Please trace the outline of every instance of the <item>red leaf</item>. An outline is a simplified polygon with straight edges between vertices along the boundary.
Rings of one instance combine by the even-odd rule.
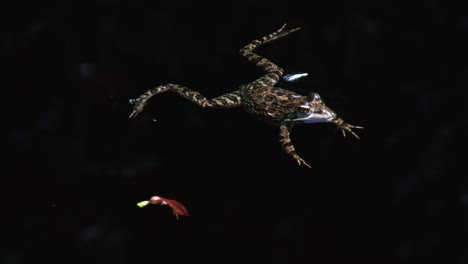
[[[184,205],[179,202],[175,200],[170,199],[158,196],[154,196],[150,198],[150,203],[153,204],[157,204],[168,205],[172,210],[177,219],[179,219],[179,216],[188,216],[190,215],[188,211]]]

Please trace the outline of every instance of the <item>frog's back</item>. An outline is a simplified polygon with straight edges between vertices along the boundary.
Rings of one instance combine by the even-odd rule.
[[[288,115],[294,112],[299,104],[306,100],[305,96],[300,95],[292,91],[274,86],[263,86],[259,87],[254,85],[248,85],[241,88],[244,110],[261,120],[270,123],[277,124],[286,119]]]

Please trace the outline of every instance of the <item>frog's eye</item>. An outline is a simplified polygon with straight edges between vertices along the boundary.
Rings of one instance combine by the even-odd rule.
[[[297,112],[298,117],[305,117],[309,115],[312,109],[309,103],[303,103],[298,107]]]
[[[322,103],[322,100],[319,94],[317,93],[310,93],[310,98],[312,98],[312,102],[317,103]]]

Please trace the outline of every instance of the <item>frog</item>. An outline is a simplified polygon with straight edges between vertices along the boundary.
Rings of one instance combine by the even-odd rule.
[[[283,75],[284,70],[273,62],[253,52],[258,47],[288,35],[301,29],[301,27],[286,29],[285,23],[278,30],[252,41],[240,49],[240,55],[267,73],[263,76],[249,83],[240,85],[238,89],[211,99],[207,98],[200,93],[183,85],[172,83],[163,84],[148,90],[135,99],[129,99],[134,106],[128,118],[135,118],[143,109],[151,97],[167,91],[171,91],[203,108],[229,108],[242,107],[244,111],[250,114],[259,120],[279,127],[279,142],[281,147],[287,155],[301,165],[311,168],[309,164],[302,158],[298,154],[290,136],[293,126],[300,124],[325,123],[332,123],[341,131],[343,136],[346,137],[346,132],[358,139],[360,138],[352,129],[361,129],[365,127],[348,124],[330,108],[326,105],[318,93],[312,92],[306,95],[299,94],[292,90],[280,87],[279,82]]]

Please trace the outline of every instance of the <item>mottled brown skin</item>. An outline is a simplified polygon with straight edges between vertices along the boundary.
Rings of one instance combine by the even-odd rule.
[[[199,93],[188,88],[177,84],[167,84],[159,86],[149,90],[133,101],[135,104],[132,112],[129,118],[132,118],[142,111],[147,101],[156,94],[168,91],[174,92],[196,104],[202,107],[219,108],[230,108],[243,106],[245,111],[266,122],[280,127],[279,140],[284,151],[301,165],[302,164],[310,167],[303,159],[298,156],[289,136],[292,126],[297,123],[306,123],[329,122],[333,123],[339,127],[345,137],[345,130],[358,138],[351,128],[362,128],[362,127],[350,125],[337,116],[334,112],[323,103],[318,94],[312,93],[308,96],[300,95],[292,91],[275,86],[283,74],[283,69],[267,59],[253,53],[253,50],[259,46],[287,35],[300,29],[298,28],[288,30],[284,30],[285,25],[279,29],[279,30],[254,41],[245,46],[240,50],[240,54],[268,73],[264,76],[248,84],[240,86],[238,90],[223,95],[209,100]]]

